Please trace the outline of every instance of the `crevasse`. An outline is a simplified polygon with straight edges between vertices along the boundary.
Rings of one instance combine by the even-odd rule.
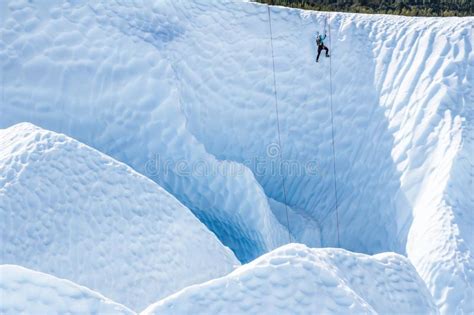
[[[286,217],[283,210],[282,176],[286,180],[290,230],[294,240],[313,246],[337,246],[334,180],[337,184],[338,196],[340,247],[365,253],[395,251],[407,255],[429,287],[443,313],[473,310],[465,298],[472,294],[472,246],[473,200],[468,193],[472,186],[472,85],[473,79],[472,18],[412,18],[391,16],[312,12],[276,7],[270,10],[264,5],[234,1],[195,1],[143,1],[134,3],[77,1],[63,4],[50,3],[40,9],[29,3],[2,3],[0,59],[3,74],[0,126],[7,127],[17,122],[29,121],[46,128],[66,133],[126,163],[162,185],[188,207],[244,262],[288,241]],[[272,24],[277,99],[279,108],[283,160],[297,165],[297,173],[280,173],[271,168],[278,162],[272,150],[277,142],[276,120],[269,25],[269,16]],[[327,58],[315,63],[314,33],[323,30],[325,24],[330,27],[331,70]],[[332,153],[329,71],[332,75],[335,160]]]

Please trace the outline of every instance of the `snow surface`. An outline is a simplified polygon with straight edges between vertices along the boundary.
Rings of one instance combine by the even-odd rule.
[[[438,311],[426,286],[412,265],[403,256],[393,253],[385,253],[372,256],[356,254],[340,249],[312,249],[300,244],[289,244],[262,256],[250,263],[239,268],[227,276],[187,288],[148,307],[142,314],[299,314],[437,314]]]
[[[107,156],[64,135],[41,129],[26,122],[0,131],[0,263],[15,264],[67,279],[95,290],[133,309],[137,310],[186,286],[227,274],[239,263],[231,251],[222,245],[219,241],[191,212],[157,184]]]
[[[0,313],[4,315],[32,314],[136,314],[124,306],[116,303],[98,293],[67,280],[57,278],[53,276],[14,265],[0,265],[0,295],[1,299],[0,308]]]
[[[75,1],[66,2],[2,1],[0,5],[0,64],[2,68],[2,100],[0,106],[0,128],[25,120],[74,137],[126,163],[157,182],[182,202],[245,262],[288,241],[282,181],[285,177],[291,238],[312,246],[337,246],[335,180],[338,196],[340,247],[369,254],[392,250],[407,255],[429,288],[442,313],[473,312],[473,232],[474,221],[473,170],[473,18],[424,18],[313,12],[283,8],[236,1],[180,0],[146,1]],[[314,64],[314,32],[323,30],[327,16],[330,27],[331,69],[328,58]],[[277,163],[280,149],[284,160],[297,164],[299,172],[282,174],[271,168]],[[278,102],[282,147],[276,147],[277,137],[272,52],[275,59],[276,98]],[[334,124],[335,160],[332,155],[331,120]],[[333,118],[330,105],[330,84],[333,91]]]

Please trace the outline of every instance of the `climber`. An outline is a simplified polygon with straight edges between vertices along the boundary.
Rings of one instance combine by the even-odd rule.
[[[318,47],[318,51],[316,61],[317,63],[319,60],[320,54],[322,50],[325,50],[326,52],[326,57],[330,57],[329,54],[329,49],[324,44],[324,40],[325,40],[327,36],[326,34],[322,35],[318,32],[317,31],[316,38],[316,43]]]

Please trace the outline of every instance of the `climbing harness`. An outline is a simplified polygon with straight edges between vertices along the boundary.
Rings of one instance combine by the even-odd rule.
[[[281,140],[281,136],[279,116],[278,103],[277,89],[275,69],[275,65],[273,43],[272,25],[271,18],[271,12],[270,7],[271,6],[267,5],[268,16],[269,24],[270,38],[272,58],[273,80],[274,89],[275,107],[277,127],[278,141],[279,165],[279,171],[282,172],[282,186],[284,197],[284,201],[286,217],[289,243],[293,242],[292,241],[291,232],[289,220],[287,200],[285,177],[283,173],[282,162],[283,158]]]

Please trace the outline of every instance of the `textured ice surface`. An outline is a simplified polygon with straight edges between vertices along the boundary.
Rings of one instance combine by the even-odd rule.
[[[337,246],[333,167],[337,170],[341,247],[359,252],[372,253],[391,250],[406,254],[427,284],[443,313],[472,312],[473,250],[474,201],[472,196],[473,108],[473,83],[472,18],[421,18],[312,12],[276,7],[268,11],[266,6],[235,1],[181,0],[157,1],[87,1],[53,2],[2,1],[0,13],[0,64],[2,68],[2,100],[0,108],[0,127],[7,127],[17,122],[28,121],[72,136],[126,163],[159,183],[195,213],[243,261],[247,261],[287,241],[282,176],[270,168],[278,159],[275,149],[277,136],[269,22],[271,17],[283,159],[297,163],[299,172],[285,173],[292,239],[314,246]],[[324,57],[318,65],[314,63],[314,32],[323,28],[329,16],[336,159],[332,157],[329,60]],[[317,172],[309,172],[303,167],[309,165]],[[162,169],[170,161],[171,167]]]
[[[53,276],[14,265],[0,265],[0,313],[4,315],[31,314],[122,314],[135,314],[124,306],[116,303],[96,292],[67,280],[57,278]]]
[[[227,276],[187,288],[148,307],[143,313],[150,314],[333,314],[434,314],[438,312],[426,285],[405,257],[392,253],[386,253],[373,256],[352,253],[341,249],[312,249],[300,244],[289,244],[260,257],[252,262],[239,268]]]
[[[231,251],[222,245],[219,241],[191,212],[157,184],[123,164],[66,136],[38,128],[30,124],[23,123],[0,131],[0,263],[16,264],[64,278],[86,286],[136,310],[141,308],[186,286],[227,274],[239,263]]]

